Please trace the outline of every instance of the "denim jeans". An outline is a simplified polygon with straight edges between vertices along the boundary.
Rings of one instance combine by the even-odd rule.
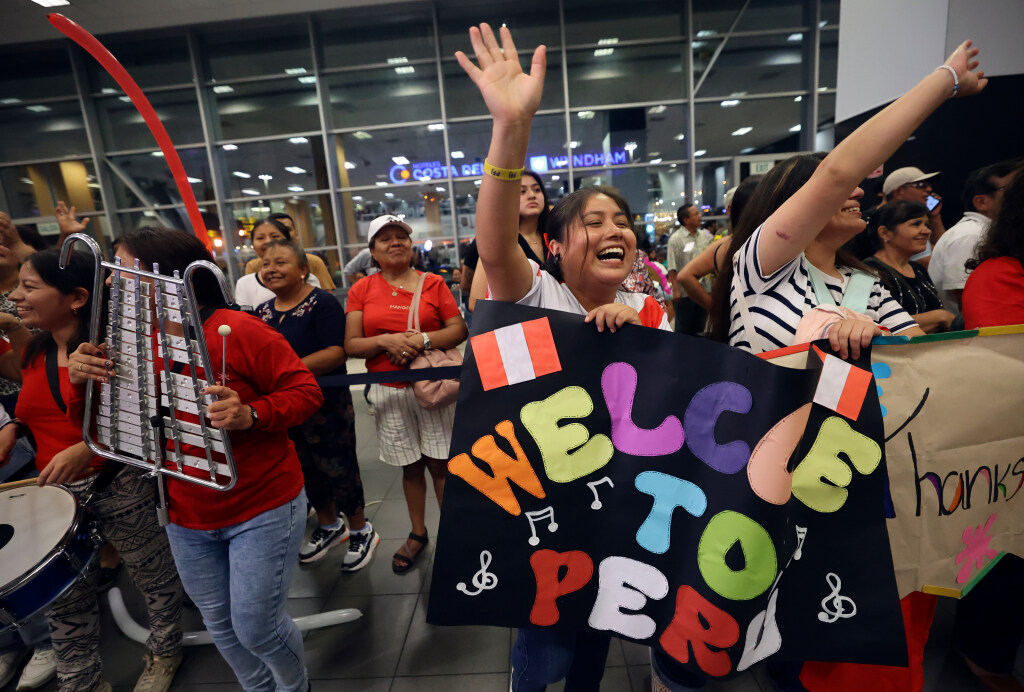
[[[306,515],[306,498],[303,490],[293,500],[242,523],[216,530],[193,530],[169,523],[167,530],[173,554],[186,591],[201,612],[205,624],[221,654],[231,667],[243,689],[260,692],[273,690],[304,691],[307,685],[301,633],[285,611],[288,590],[302,540]]]
[[[603,674],[611,640],[610,636],[587,631],[577,632],[558,631],[541,628],[520,628],[511,656],[512,670],[511,692],[543,692],[549,684],[565,679],[564,692],[598,692]]]

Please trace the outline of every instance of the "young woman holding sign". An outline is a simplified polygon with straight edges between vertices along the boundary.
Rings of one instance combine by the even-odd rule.
[[[470,38],[479,67],[460,51],[455,56],[480,91],[493,118],[493,131],[477,205],[477,246],[492,298],[583,315],[601,331],[633,324],[670,330],[663,309],[652,296],[621,291],[621,285],[632,269],[636,255],[636,240],[627,203],[616,192],[600,188],[584,188],[564,197],[551,211],[546,230],[550,250],[545,271],[527,256],[517,240],[521,181],[532,121],[541,99],[546,63],[545,46],[538,47],[533,56],[530,75],[523,72],[508,28],[501,28],[501,47],[489,25],[470,28]],[[565,677],[565,691],[598,689],[611,638],[591,632],[569,633],[521,628],[512,655],[512,692],[543,691],[547,685]]]

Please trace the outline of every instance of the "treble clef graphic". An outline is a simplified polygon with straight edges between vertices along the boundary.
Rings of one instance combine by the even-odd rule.
[[[481,569],[474,574],[471,581],[477,591],[470,591],[465,582],[459,582],[456,586],[457,590],[469,596],[474,596],[478,595],[484,591],[497,587],[498,579],[496,575],[487,571],[492,559],[491,553],[485,549],[480,555],[480,559]]]
[[[837,574],[831,572],[826,575],[826,579],[832,591],[821,602],[822,611],[818,615],[818,619],[825,623],[833,623],[842,618],[850,618],[857,614],[857,608],[855,602],[850,598],[839,594],[842,584]],[[847,603],[850,609],[847,610]]]

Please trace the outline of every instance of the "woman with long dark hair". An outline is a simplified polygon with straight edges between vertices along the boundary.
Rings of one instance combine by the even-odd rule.
[[[306,690],[307,684],[301,633],[283,608],[303,537],[307,503],[303,489],[303,474],[287,430],[307,420],[322,405],[323,397],[315,379],[285,339],[255,316],[228,308],[215,276],[202,270],[192,276],[200,314],[192,316],[203,330],[211,363],[225,363],[227,383],[208,386],[202,393],[217,399],[206,407],[211,426],[228,432],[239,477],[233,489],[224,492],[174,478],[167,479],[170,519],[166,532],[187,593],[199,609],[215,644],[245,690]],[[127,267],[138,259],[142,268],[150,271],[157,262],[163,275],[182,272],[195,260],[213,261],[209,251],[193,234],[171,229],[145,228],[121,234],[117,255]],[[82,343],[70,359],[73,382],[84,383],[86,378],[103,381],[115,375],[103,346]],[[184,466],[182,472],[209,479],[208,471]],[[204,457],[204,451],[182,443],[182,453]],[[218,331],[224,324],[230,328],[226,351]],[[212,381],[220,374],[198,371],[195,376]]]
[[[1005,188],[997,215],[976,251],[976,257],[966,262],[966,267],[971,273],[963,292],[963,311],[966,329],[989,326],[1024,324],[1024,238],[1024,174],[1018,172]]]
[[[550,202],[541,177],[533,171],[524,170],[520,185],[519,212],[519,244],[528,258],[543,266],[548,254],[547,243],[544,236],[550,211]],[[476,301],[487,296],[487,281],[485,269],[477,263],[474,270],[468,308],[474,311]],[[471,253],[478,253],[474,241]]]
[[[10,295],[26,325],[41,330],[26,346],[22,358],[23,387],[17,406],[18,422],[32,434],[37,446],[36,464],[40,471],[38,485],[62,484],[80,497],[88,493],[108,462],[94,455],[82,439],[81,425],[72,424],[66,412],[74,397],[69,376],[77,367],[68,356],[88,338],[92,302],[103,298],[93,295],[94,266],[91,256],[71,252],[65,269],[59,266],[59,251],[49,250],[31,255],[21,267],[19,286]],[[88,510],[99,523],[101,534],[121,553],[133,581],[146,598],[150,631],[144,668],[136,690],[167,690],[181,660],[181,612],[182,588],[167,539],[157,520],[155,489],[145,470],[127,466],[93,495]],[[101,679],[99,611],[96,590],[98,571],[90,571],[56,602],[48,616],[61,692],[109,691],[111,687]]]

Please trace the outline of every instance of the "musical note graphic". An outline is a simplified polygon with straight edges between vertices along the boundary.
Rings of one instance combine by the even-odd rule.
[[[802,549],[807,533],[807,528],[796,525],[797,542],[797,546],[792,556],[792,560],[800,560],[802,556]]]
[[[825,623],[832,623],[841,618],[850,618],[857,614],[857,608],[855,603],[850,597],[839,595],[842,584],[837,574],[831,572],[826,575],[826,579],[832,591],[821,602],[823,612],[818,613],[818,619]],[[846,610],[848,604],[851,610]]]
[[[596,481],[586,483],[587,484],[594,496],[594,500],[591,504],[591,510],[600,510],[603,506],[597,490],[597,486],[606,483],[611,487],[614,488],[614,484],[608,475]]]
[[[469,596],[474,596],[478,595],[484,591],[492,589],[496,587],[498,582],[498,577],[494,574],[487,571],[492,559],[492,555],[489,551],[485,550],[480,553],[480,560],[481,568],[473,576],[471,580],[473,585],[477,589],[474,591],[470,591],[465,582],[459,582],[456,586],[457,590]]]
[[[536,533],[535,522],[539,522],[545,519],[548,519],[548,530],[551,534],[557,531],[558,525],[555,520],[554,510],[552,506],[548,506],[546,509],[530,512],[526,512],[525,514],[530,524],[531,536],[528,540],[529,544],[535,546],[539,544],[540,540]]]

